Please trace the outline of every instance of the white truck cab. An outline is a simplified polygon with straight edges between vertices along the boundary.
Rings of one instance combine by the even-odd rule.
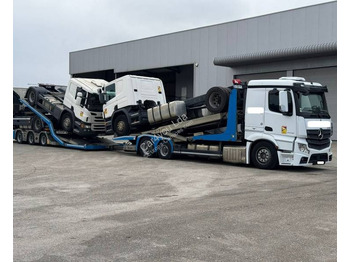
[[[81,133],[87,132],[98,133],[105,133],[105,122],[103,118],[103,104],[99,100],[99,94],[101,90],[108,82],[104,80],[99,79],[71,78],[67,87],[63,102],[64,106],[74,114],[74,122],[71,113],[63,113],[62,119],[63,125],[67,130],[75,128],[79,128]],[[74,126],[73,122],[78,123],[78,126]]]
[[[244,136],[247,142],[247,148],[255,149],[254,155],[247,151],[247,156],[253,155],[257,158],[253,160],[262,164],[269,159],[271,152],[263,146],[259,149],[253,145],[259,141],[266,141],[274,145],[277,151],[279,165],[294,165],[323,164],[332,159],[331,147],[332,123],[328,111],[325,97],[326,87],[314,82],[306,82],[305,79],[297,77],[284,77],[276,80],[253,80],[248,83],[246,96],[245,115],[245,132]]]
[[[121,77],[109,83],[103,88],[104,98],[105,103],[103,106],[103,113],[107,123],[107,133],[115,133],[118,135],[127,135],[135,126],[135,128],[147,123],[147,113],[145,109],[166,103],[165,93],[163,84],[161,80],[157,78],[129,75]]]

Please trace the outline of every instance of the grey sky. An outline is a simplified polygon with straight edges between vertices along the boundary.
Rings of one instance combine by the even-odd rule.
[[[251,17],[331,1],[327,0],[240,0],[156,0],[130,0],[126,1],[114,0],[14,0],[13,9],[13,63],[14,69],[13,82],[14,86],[23,87],[40,82],[60,84],[66,85],[69,79],[69,52],[84,49],[148,37],[173,32]]]

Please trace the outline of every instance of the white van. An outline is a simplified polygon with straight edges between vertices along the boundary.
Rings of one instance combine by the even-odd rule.
[[[158,78],[138,76],[131,75],[127,75],[112,81],[102,88],[104,95],[105,103],[103,107],[103,111],[106,122],[107,133],[114,133],[119,136],[125,135],[129,134],[134,127],[138,127],[144,124],[148,124],[147,113],[147,109],[159,105],[165,104],[166,100],[164,88],[162,81]]]

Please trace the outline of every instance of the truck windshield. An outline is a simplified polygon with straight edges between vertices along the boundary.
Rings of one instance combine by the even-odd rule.
[[[103,108],[103,105],[100,103],[98,94],[94,94],[88,93],[87,101],[86,103],[86,107],[89,111],[93,111],[102,112]]]
[[[295,97],[296,97],[297,113],[297,114],[306,118],[330,118],[330,116],[328,112],[326,101],[324,93],[311,93],[303,94],[305,93],[296,92]]]

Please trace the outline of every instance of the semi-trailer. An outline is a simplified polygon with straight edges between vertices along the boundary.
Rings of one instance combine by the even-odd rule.
[[[133,151],[142,156],[147,157],[157,156],[163,159],[168,159],[175,155],[188,155],[219,158],[226,162],[244,164],[252,164],[259,168],[273,169],[279,165],[286,166],[301,166],[323,164],[332,160],[331,144],[332,124],[328,111],[325,94],[327,87],[315,82],[308,82],[299,77],[285,77],[280,79],[264,80],[252,80],[247,84],[235,79],[230,87],[211,87],[206,94],[183,101],[179,101],[159,103],[155,101],[155,105],[142,108],[142,115],[147,117],[147,123],[143,125],[138,124],[128,131],[127,136],[117,136],[112,139],[116,146],[112,146],[107,142],[98,144],[104,148],[120,148],[126,151]],[[34,115],[42,115],[41,120],[51,129],[49,122],[54,117],[48,113],[44,114],[40,112],[28,102],[20,99],[21,104]],[[25,138],[29,143],[33,140],[27,130],[17,128],[14,132],[15,138],[19,142]],[[55,140],[52,133],[46,133],[46,141]],[[63,130],[64,134],[68,139],[72,137],[72,133]],[[94,144],[91,138],[87,137],[85,145]],[[34,141],[41,141],[40,135],[34,133]],[[107,90],[102,88],[98,93],[101,103],[101,95]],[[35,121],[30,117],[31,126],[35,126]],[[63,145],[70,144],[63,141]],[[31,133],[34,128],[28,129]]]

